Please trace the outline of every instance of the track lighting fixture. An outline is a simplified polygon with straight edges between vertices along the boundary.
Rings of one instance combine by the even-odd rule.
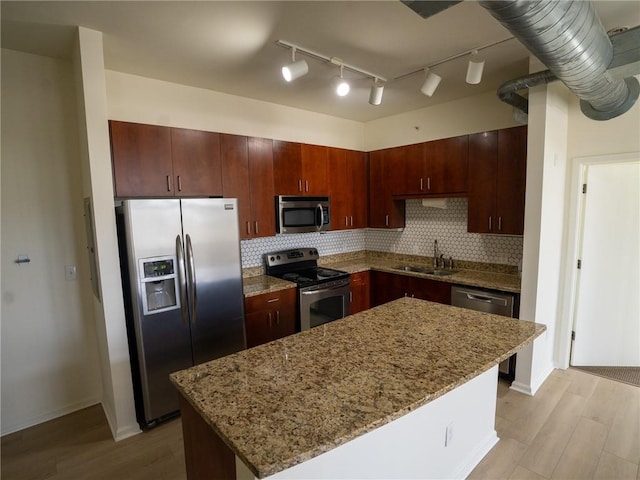
[[[336,91],[337,95],[342,97],[347,95],[348,94],[350,90],[350,86],[348,82],[344,80],[343,75],[343,70],[344,66],[340,64],[340,73],[336,86]]]
[[[295,58],[296,49],[294,46],[292,49],[292,62],[288,65],[282,67],[282,74],[284,78],[288,83],[308,73],[308,65],[306,61],[302,60],[296,61]]]
[[[363,76],[371,78],[374,83],[371,89],[369,102],[373,105],[379,105],[381,102],[384,85],[387,80],[381,76],[348,64],[337,58],[318,53],[282,40],[278,40],[276,44],[283,47],[291,49],[293,62],[282,69],[282,74],[286,81],[290,81],[303,75],[308,72],[308,65],[304,61],[295,62],[295,53],[302,53],[307,56],[339,66],[340,72],[336,86],[336,91],[338,95],[343,96],[348,95],[350,88],[348,82],[344,79],[343,70],[346,69]],[[303,62],[304,66],[296,70],[292,67]]]
[[[469,62],[466,77],[466,82],[470,84],[477,84],[481,81],[485,62],[479,58],[478,51],[495,46],[514,39],[516,37],[509,37],[509,38],[497,41],[463,52],[456,54],[430,64],[425,67],[418,70],[412,71],[394,78],[393,80],[398,80],[419,73],[424,72],[425,77],[420,89],[423,94],[428,96],[432,96],[437,88],[442,78],[429,69],[471,54],[472,56]]]
[[[466,77],[466,82],[469,84],[479,84],[481,81],[485,62],[479,58],[477,49],[472,52],[472,55],[470,61],[469,59]]]
[[[424,69],[425,73],[425,79],[423,83],[421,88],[421,92],[425,95],[431,97],[434,93],[442,79],[440,76],[433,72],[432,73],[428,67]]]
[[[381,104],[384,88],[384,82],[379,82],[377,78],[374,78],[372,82],[369,99],[369,104],[376,106]]]

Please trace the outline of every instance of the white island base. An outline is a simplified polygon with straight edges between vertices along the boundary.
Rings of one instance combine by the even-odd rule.
[[[464,479],[498,441],[495,426],[498,365],[427,404],[389,423],[309,460],[264,478],[271,480],[282,479],[438,479]],[[236,455],[236,480],[255,480],[255,476]]]

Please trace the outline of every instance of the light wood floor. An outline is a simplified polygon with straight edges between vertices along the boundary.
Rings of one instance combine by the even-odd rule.
[[[470,475],[469,479],[623,479],[640,480],[640,388],[598,377],[572,369],[553,373],[533,398],[510,390],[503,384],[499,384],[496,426],[500,441]],[[181,425],[178,418],[148,432],[116,443],[112,439],[100,406],[95,406],[55,420],[3,437],[1,445],[1,479],[6,480],[100,480],[128,479],[133,480],[185,480]]]

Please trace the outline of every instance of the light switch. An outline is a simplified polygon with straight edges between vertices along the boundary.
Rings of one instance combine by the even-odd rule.
[[[74,265],[66,265],[65,268],[65,280],[68,281],[75,281],[76,279],[76,266]]]

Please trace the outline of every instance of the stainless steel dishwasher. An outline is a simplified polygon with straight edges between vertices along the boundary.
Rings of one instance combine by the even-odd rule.
[[[516,295],[508,293],[491,291],[470,287],[466,287],[453,285],[451,289],[451,305],[455,306],[488,313],[510,317],[514,317]],[[515,376],[515,368],[516,356],[515,354],[508,359],[500,363],[499,372],[502,377],[512,382]]]

